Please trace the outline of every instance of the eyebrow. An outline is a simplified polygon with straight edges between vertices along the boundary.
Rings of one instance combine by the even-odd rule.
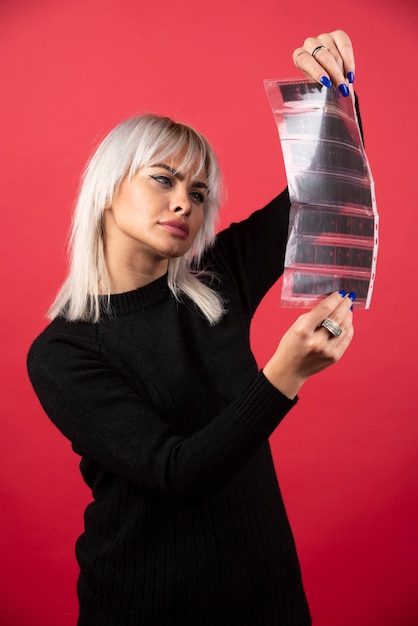
[[[181,181],[184,180],[184,175],[179,172],[179,171],[172,168],[166,164],[162,163],[158,163],[150,166],[150,167],[155,168],[161,168],[166,170]],[[208,190],[208,185],[205,183],[201,181],[193,181],[193,186],[198,188],[202,188]]]

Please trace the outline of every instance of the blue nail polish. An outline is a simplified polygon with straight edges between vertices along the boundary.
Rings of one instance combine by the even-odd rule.
[[[320,79],[321,84],[328,88],[330,88],[332,85],[332,83],[328,77],[324,75]]]
[[[339,293],[343,299],[345,297],[347,292],[344,290],[340,290]]]
[[[353,301],[356,299],[356,293],[354,292],[350,292],[348,296],[349,299]]]
[[[354,81],[354,73],[353,71],[349,71],[347,74],[347,79],[350,84],[352,84]]]
[[[350,92],[349,89],[345,83],[343,83],[339,85],[338,88],[341,94],[345,97],[349,96]]]

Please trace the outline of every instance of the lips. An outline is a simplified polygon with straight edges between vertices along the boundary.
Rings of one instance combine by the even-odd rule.
[[[173,220],[171,221],[167,221],[159,222],[160,226],[161,226],[166,230],[172,234],[185,240],[188,236],[190,231],[189,226],[185,223],[181,221],[177,220]]]

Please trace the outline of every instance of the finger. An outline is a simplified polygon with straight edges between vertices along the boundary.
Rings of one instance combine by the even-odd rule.
[[[350,92],[348,80],[344,77],[344,71],[343,62],[336,46],[330,37],[324,35],[318,38],[310,38],[305,41],[304,48],[310,50],[310,55],[299,55],[297,58],[298,64],[301,70],[318,82],[329,88],[332,84],[339,89],[340,93],[345,97],[349,95]]]
[[[312,309],[308,315],[314,328],[319,328],[325,318],[329,317],[337,324],[342,321],[345,315],[350,309],[353,303],[353,299],[355,299],[355,294],[350,294],[347,297],[345,291],[341,291],[335,292],[323,300]]]
[[[334,84],[345,97],[349,95],[350,91],[350,87],[333,55],[327,48],[316,46],[311,49],[315,53],[315,57],[302,48],[297,49],[294,54],[294,61],[296,65],[304,74],[318,83],[328,88]]]
[[[327,332],[328,339],[340,338],[344,333],[344,340],[348,334],[351,341],[351,338],[353,329],[352,326],[353,317],[352,312],[353,307],[352,304],[356,296],[352,291],[350,294],[344,296],[336,308],[329,313],[319,325],[318,330],[323,330]],[[346,292],[338,292],[341,294]]]
[[[349,95],[352,90],[350,86],[354,79],[354,55],[350,39],[343,31],[335,31],[332,33],[325,33],[318,36],[305,39],[303,47],[297,48],[293,54],[293,60],[296,66],[306,75],[319,83],[329,88],[333,83],[345,97]]]
[[[353,83],[355,74],[355,61],[352,43],[348,35],[343,30],[337,30],[330,34],[334,38],[335,45],[338,50],[342,63],[343,72],[349,83]]]
[[[347,321],[343,322],[340,327],[342,331],[340,336],[337,337],[332,334],[324,327],[320,328],[317,332],[323,335],[324,348],[328,353],[333,358],[334,362],[338,361],[342,356],[352,341],[354,334],[354,327],[350,318],[350,323]]]
[[[319,39],[325,42],[325,45],[337,64],[338,68],[336,73],[332,67],[328,68],[333,84],[337,86],[343,95],[348,94],[343,85],[349,86],[354,82],[355,70],[355,64],[353,48],[351,41],[347,34],[344,31],[338,30],[331,33],[319,36]],[[328,61],[325,56],[325,65]],[[322,58],[324,61],[324,54]]]

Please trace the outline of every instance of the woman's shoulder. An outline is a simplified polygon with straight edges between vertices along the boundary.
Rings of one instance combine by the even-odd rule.
[[[98,324],[81,321],[68,321],[62,317],[55,317],[46,327],[34,340],[31,345],[28,352],[28,364],[35,362],[39,363],[40,359],[50,360],[54,361],[57,354],[63,351],[63,346],[69,347],[82,348],[97,350],[98,342]]]
[[[68,320],[63,316],[58,316],[53,319],[37,337],[34,343],[42,343],[55,337],[62,336],[86,338],[86,340],[90,339],[97,338],[98,328],[99,325],[91,322],[80,320],[72,321]]]
[[[101,348],[98,335],[98,325],[85,322],[70,322],[58,316],[35,338],[28,351],[26,364],[29,378],[38,396],[42,396],[49,393],[49,388],[56,388],[58,396],[60,387],[71,379],[75,380],[80,376],[87,375],[92,363],[96,364],[101,362]]]

